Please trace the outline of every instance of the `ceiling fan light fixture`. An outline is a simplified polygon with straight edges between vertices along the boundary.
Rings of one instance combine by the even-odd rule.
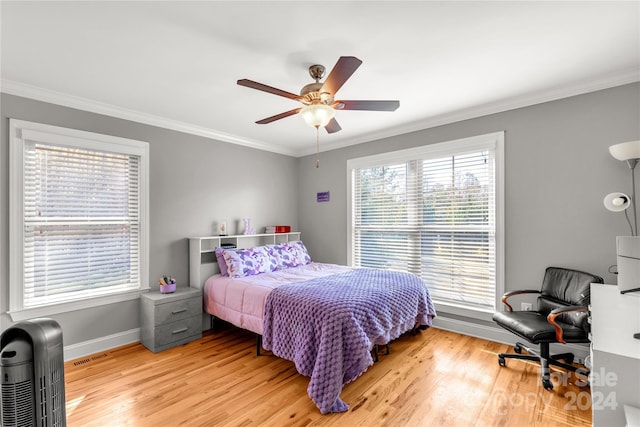
[[[323,104],[312,104],[302,108],[299,113],[308,125],[314,127],[325,127],[331,120],[335,115],[335,110],[330,106]]]
[[[327,133],[332,134],[342,129],[335,117],[335,110],[384,111],[395,111],[399,106],[399,101],[387,100],[335,100],[336,93],[363,62],[354,56],[341,56],[323,83],[319,81],[323,78],[325,67],[317,64],[309,67],[309,74],[316,81],[303,87],[299,95],[247,79],[239,79],[236,84],[287,98],[302,103],[303,107],[294,109],[256,121],[255,124],[267,124],[299,113],[309,125],[316,128],[323,127]]]

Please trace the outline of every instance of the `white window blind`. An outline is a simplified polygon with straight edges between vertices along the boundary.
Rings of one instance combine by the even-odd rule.
[[[63,135],[27,129],[17,130],[20,136],[15,142],[21,145],[21,164],[22,202],[15,212],[21,211],[21,235],[16,237],[17,249],[21,249],[21,287],[15,287],[14,292],[21,290],[21,298],[12,298],[13,309],[26,309],[132,291],[143,288],[146,241],[144,207],[146,203],[143,151],[127,149],[126,145],[105,143],[76,137],[71,134]]]
[[[498,285],[497,252],[497,210],[496,153],[499,148],[494,133],[487,136],[424,147],[356,160],[350,163],[351,187],[351,265],[412,272],[422,278],[429,287],[434,301],[476,310],[491,311],[495,310]]]

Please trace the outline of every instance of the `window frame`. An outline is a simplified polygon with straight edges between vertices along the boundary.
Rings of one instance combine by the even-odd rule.
[[[149,143],[142,141],[15,119],[9,119],[9,193],[9,246],[10,250],[9,263],[9,314],[14,322],[23,320],[95,307],[139,298],[139,295],[149,289]],[[50,142],[58,145],[129,155],[137,155],[140,159],[140,189],[139,201],[140,207],[139,288],[105,295],[90,296],[79,300],[42,305],[35,307],[25,308],[23,303],[24,293],[24,185],[24,158],[25,142],[23,131],[42,135]]]
[[[407,162],[411,160],[459,154],[464,151],[472,151],[490,148],[495,151],[495,296],[494,304],[497,310],[501,304],[501,298],[504,292],[504,257],[505,251],[504,226],[504,145],[505,131],[492,133],[430,144],[412,148],[357,158],[347,160],[347,262],[349,266],[353,265],[353,180],[353,169],[380,167],[397,162]],[[490,321],[494,310],[467,307],[451,302],[433,301],[438,311],[463,316]]]

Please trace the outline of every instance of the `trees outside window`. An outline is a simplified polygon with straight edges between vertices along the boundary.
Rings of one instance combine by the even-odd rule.
[[[496,308],[497,290],[501,292],[500,261],[497,257],[501,250],[501,226],[497,219],[501,217],[501,184],[497,179],[501,174],[502,133],[428,146],[410,150],[382,155],[349,161],[350,191],[350,263],[355,266],[390,269],[411,272],[421,277],[430,288],[435,301],[477,310],[492,311]]]

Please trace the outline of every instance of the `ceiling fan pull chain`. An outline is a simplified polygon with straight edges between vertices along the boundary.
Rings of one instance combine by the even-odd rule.
[[[317,134],[316,143],[317,141],[316,147],[317,145],[316,158],[316,168],[319,168],[320,159],[319,158],[319,126],[315,126],[316,128]]]

